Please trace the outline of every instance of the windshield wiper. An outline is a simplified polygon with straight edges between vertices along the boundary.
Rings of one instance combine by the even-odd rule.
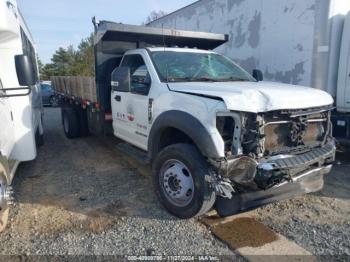
[[[190,80],[190,78],[186,77],[170,77],[166,80],[169,82],[186,82]]]
[[[210,78],[204,77],[196,78],[188,77],[181,77],[177,78],[168,78],[169,82],[216,82],[219,80]]]
[[[224,78],[217,80],[220,81],[248,81],[250,82],[251,80],[244,78],[232,77],[228,77],[230,78]]]
[[[190,81],[197,82],[197,81],[200,82],[215,82],[219,80],[211,78],[205,77],[201,77],[199,78],[191,78]]]

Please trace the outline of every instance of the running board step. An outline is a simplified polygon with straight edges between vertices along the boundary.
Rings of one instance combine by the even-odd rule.
[[[119,151],[133,158],[142,164],[146,164],[145,165],[150,163],[150,160],[147,153],[127,143],[119,143],[116,147],[118,151]]]

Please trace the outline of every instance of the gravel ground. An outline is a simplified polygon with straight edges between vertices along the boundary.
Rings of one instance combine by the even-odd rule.
[[[111,137],[105,138],[90,137],[73,140],[67,140],[64,136],[61,125],[59,109],[47,108],[45,118],[45,145],[41,148],[37,159],[29,163],[21,163],[13,184],[16,194],[16,204],[11,210],[9,227],[0,237],[0,254],[15,255],[29,254],[52,255],[146,255],[153,254],[176,255],[235,255],[226,245],[214,238],[207,228],[196,220],[179,220],[168,214],[159,204],[153,192],[150,169],[119,153],[115,148],[119,141]],[[257,219],[316,255],[331,255],[350,254],[350,177],[348,171],[350,167],[349,153],[339,154],[339,163],[327,177],[325,187],[321,192],[269,205],[250,212]]]
[[[332,171],[326,178],[326,182],[323,190],[319,192],[288,200],[277,203],[260,208],[252,212],[257,218],[257,219],[298,244],[313,254],[320,256],[327,255],[350,255],[350,175],[349,171],[350,167],[350,152],[343,152],[337,154],[338,162],[334,166]]]
[[[21,164],[13,184],[16,195],[16,205],[11,210],[9,227],[0,237],[0,254],[81,255],[144,255],[148,254],[181,255],[235,255],[228,247],[213,237],[206,227],[194,220],[178,220],[163,210],[154,195],[148,166],[141,166],[122,155],[114,147],[119,141],[111,137],[107,138],[90,137],[73,140],[65,139],[61,125],[59,109],[46,109],[45,120],[45,145],[41,148],[37,159],[33,162]]]

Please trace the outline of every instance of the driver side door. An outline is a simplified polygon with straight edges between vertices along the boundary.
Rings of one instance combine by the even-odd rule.
[[[148,116],[149,94],[151,86],[151,79],[147,65],[146,65],[144,57],[140,54],[131,54],[125,56],[122,61],[120,67],[128,67],[130,71],[130,92],[122,92],[114,90],[112,92],[112,100],[113,122],[114,131],[116,136],[144,150],[147,150],[147,145],[149,130]]]

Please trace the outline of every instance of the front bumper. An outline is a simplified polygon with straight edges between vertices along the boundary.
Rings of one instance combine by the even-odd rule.
[[[235,214],[255,208],[264,205],[278,201],[291,198],[296,196],[318,191],[322,189],[324,184],[324,175],[330,173],[332,165],[328,165],[326,166],[312,169],[297,176],[290,182],[284,182],[281,184],[267,190],[263,190],[255,192],[245,193],[239,195],[235,195],[230,199],[219,197],[218,198],[215,204],[215,208],[220,216],[227,216]]]
[[[324,184],[324,175],[328,174],[331,170],[332,165],[330,164],[334,161],[335,155],[335,147],[333,143],[331,143],[303,154],[295,155],[294,157],[269,160],[258,165],[258,169],[265,169],[264,172],[275,172],[275,170],[285,170],[289,172],[290,176],[290,180],[282,182],[266,190],[261,190],[238,194],[234,194],[231,199],[220,197],[218,197],[215,206],[217,211],[220,216],[228,216],[281,200],[291,198],[296,196],[321,190]]]
[[[313,165],[321,166],[328,162],[334,162],[335,152],[336,149],[334,143],[329,143],[322,147],[316,148],[308,152],[284,158],[284,157],[277,158],[272,160],[268,160],[261,162],[258,168],[264,169],[265,166],[269,170],[277,170],[286,169],[291,170],[301,168],[307,168]]]

